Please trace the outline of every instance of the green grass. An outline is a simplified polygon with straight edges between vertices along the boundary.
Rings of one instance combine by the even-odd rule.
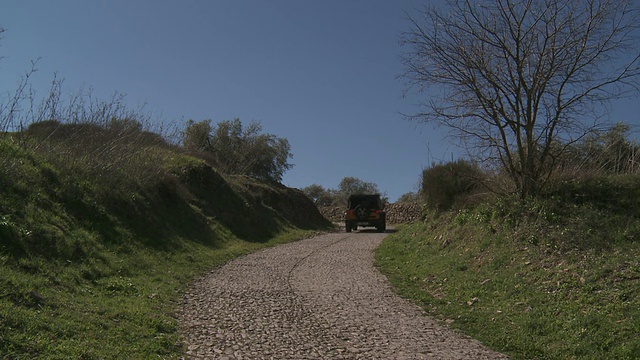
[[[412,299],[432,315],[488,345],[517,359],[637,359],[640,353],[640,252],[637,199],[630,200],[626,197],[638,191],[638,178],[606,178],[596,187],[590,180],[577,186],[573,184],[569,195],[555,191],[547,199],[523,204],[500,201],[487,203],[474,209],[430,217],[423,223],[404,226],[399,232],[387,238],[377,251],[376,262],[402,295]],[[606,188],[610,195],[615,192],[611,187],[617,188],[624,200],[609,196],[595,196],[592,191]],[[600,204],[579,194],[588,194]]]
[[[6,135],[0,139],[0,242],[0,359],[80,359],[151,358],[178,359],[183,351],[176,319],[172,316],[182,293],[192,280],[233,258],[257,249],[306,237],[328,228],[329,224],[318,215],[301,219],[280,214],[281,207],[307,208],[295,191],[279,186],[268,186],[249,179],[222,176],[200,159],[194,158],[148,134],[143,135],[152,142],[130,142],[109,133],[96,126],[62,125],[58,130],[65,135],[60,138],[25,136],[16,142]]]
[[[171,315],[178,305],[177,301],[181,293],[194,278],[236,256],[267,246],[308,236],[310,231],[283,231],[267,243],[252,243],[241,241],[230,236],[217,248],[185,240],[180,251],[156,251],[139,245],[107,248],[94,254],[93,260],[78,264],[61,261],[52,262],[41,259],[24,259],[14,263],[3,256],[0,261],[0,333],[2,358],[15,359],[45,358],[50,359],[80,358],[85,359],[118,358],[124,353],[129,358],[178,358],[182,350],[176,321]]]

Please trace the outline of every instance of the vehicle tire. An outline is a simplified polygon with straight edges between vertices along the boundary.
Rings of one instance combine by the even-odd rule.
[[[378,224],[377,224],[376,228],[378,232],[382,232],[381,233],[386,231],[386,216],[383,214],[382,214]]]
[[[361,205],[357,205],[355,209],[355,213],[358,219],[365,219],[368,217],[369,213],[366,207]]]

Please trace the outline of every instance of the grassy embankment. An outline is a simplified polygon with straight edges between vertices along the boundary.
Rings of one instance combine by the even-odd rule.
[[[222,176],[200,159],[185,154],[159,137],[124,121],[98,125],[60,125],[53,123],[33,126],[25,133],[0,135],[0,359],[48,359],[179,358],[181,351],[178,324],[171,315],[183,290],[194,278],[236,256],[267,246],[307,236],[328,225],[308,206],[308,200],[299,192],[277,185],[260,183],[248,178]]]
[[[430,216],[423,222],[405,226],[384,241],[376,255],[377,264],[401,293],[447,324],[516,359],[638,359],[640,353],[640,176],[621,176],[592,178],[565,182],[553,187],[541,199],[525,203],[494,199],[470,209]]]

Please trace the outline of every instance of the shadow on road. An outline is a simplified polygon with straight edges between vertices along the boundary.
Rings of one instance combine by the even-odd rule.
[[[363,229],[361,230],[357,230],[352,233],[377,233],[379,232],[375,229]],[[397,230],[393,228],[389,228],[383,233],[393,233],[397,232]],[[345,230],[343,229],[342,229],[343,231]]]

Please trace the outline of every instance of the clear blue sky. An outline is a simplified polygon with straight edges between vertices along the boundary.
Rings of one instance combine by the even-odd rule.
[[[3,0],[0,4],[0,26],[6,29],[0,44],[0,88],[3,94],[12,91],[33,60],[40,58],[32,83],[33,88],[44,95],[55,72],[64,80],[64,90],[70,94],[83,87],[92,87],[96,96],[106,99],[116,91],[125,95],[132,109],[143,103],[156,121],[183,125],[188,119],[221,121],[239,118],[244,122],[260,121],[264,131],[288,139],[292,147],[294,168],[284,175],[284,185],[300,188],[316,183],[334,189],[343,177],[352,176],[374,183],[393,200],[416,188],[422,168],[434,161],[455,158],[458,150],[445,139],[445,130],[408,122],[399,114],[416,112],[417,96],[402,98],[403,83],[395,77],[403,70],[398,57],[402,50],[398,43],[400,32],[407,29],[404,11],[411,13],[425,1],[414,0],[209,0],[108,0]],[[637,99],[615,103],[612,120],[638,124],[639,105]]]

